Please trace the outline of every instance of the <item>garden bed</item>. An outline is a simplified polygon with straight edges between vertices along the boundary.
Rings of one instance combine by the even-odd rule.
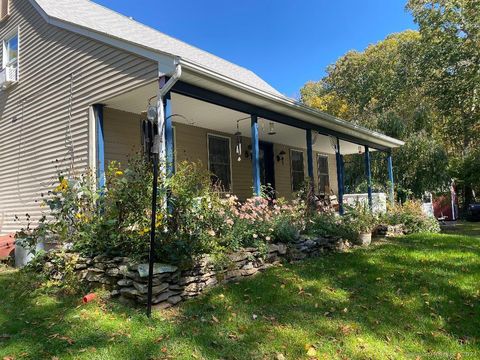
[[[184,300],[197,296],[206,290],[219,284],[239,280],[253,275],[268,268],[279,264],[283,261],[295,261],[318,255],[328,251],[343,251],[351,247],[350,242],[337,237],[314,237],[300,236],[296,241],[288,244],[269,244],[266,253],[255,248],[246,248],[227,254],[220,262],[212,256],[204,255],[198,258],[188,270],[181,270],[176,266],[165,264],[155,263],[153,274],[153,304],[158,308],[167,308],[177,304]],[[73,272],[75,278],[79,280],[89,289],[102,288],[106,289],[111,297],[118,298],[124,303],[143,304],[147,303],[148,279],[148,264],[135,261],[127,257],[111,257],[103,255],[92,257],[83,257],[73,252],[54,251],[45,255],[43,270],[49,280],[61,282]]]

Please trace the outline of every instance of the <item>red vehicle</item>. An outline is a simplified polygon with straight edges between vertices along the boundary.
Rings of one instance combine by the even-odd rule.
[[[14,253],[15,249],[15,238],[13,234],[12,234],[4,236],[0,236],[0,261],[8,260],[13,258]]]

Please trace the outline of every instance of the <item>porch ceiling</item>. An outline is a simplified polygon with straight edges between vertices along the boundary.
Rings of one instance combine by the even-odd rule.
[[[239,122],[239,129],[243,136],[250,138],[250,123],[248,119],[250,115],[172,92],[172,114],[177,115],[172,120],[176,122],[213,130],[219,132],[233,135],[237,130],[237,120],[246,119]],[[268,135],[270,120],[259,118],[259,139],[263,141],[281,144],[294,148],[306,149],[306,135],[305,130],[275,122],[275,135]],[[103,102],[105,106],[128,112],[140,114],[146,110],[149,99],[155,97],[157,92],[157,82],[152,83]],[[322,153],[335,154],[329,137],[313,132],[314,139],[313,150]],[[340,146],[342,154],[354,154],[359,152],[358,145],[350,142],[341,140]],[[156,99],[151,102],[155,103]]]

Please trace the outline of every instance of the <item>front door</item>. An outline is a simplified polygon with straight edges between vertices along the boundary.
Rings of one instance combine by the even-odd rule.
[[[259,142],[260,177],[262,186],[265,186],[270,193],[270,195],[273,199],[275,192],[274,193],[275,186],[274,163],[274,157],[273,144],[266,142]]]

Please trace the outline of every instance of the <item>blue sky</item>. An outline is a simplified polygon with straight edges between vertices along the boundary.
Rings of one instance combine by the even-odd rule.
[[[281,92],[289,96],[298,97],[299,90],[306,81],[321,79],[326,67],[347,51],[353,49],[361,50],[370,44],[380,40],[390,33],[416,27],[411,16],[404,9],[406,0],[196,0],[170,1],[162,0],[93,0],[172,36],[254,71]]]

